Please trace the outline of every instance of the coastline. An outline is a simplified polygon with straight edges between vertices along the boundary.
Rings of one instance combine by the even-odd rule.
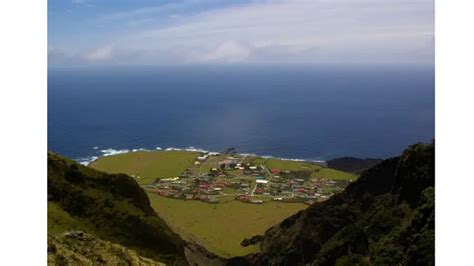
[[[192,146],[185,148],[170,147],[166,148],[157,147],[153,149],[144,148],[124,149],[117,149],[111,148],[99,149],[99,145],[92,148],[96,151],[96,154],[84,157],[74,158],[74,160],[83,165],[87,166],[102,157],[106,157],[111,156],[122,154],[137,152],[149,152],[172,151],[179,151],[196,152],[205,154],[210,153],[219,153],[221,152],[212,151]],[[263,155],[252,153],[235,153],[241,156],[247,156],[258,157],[268,159],[274,159],[288,161],[293,161],[313,163],[321,165],[326,165],[328,160],[317,160],[309,159],[293,158],[289,158],[279,157],[271,155]]]

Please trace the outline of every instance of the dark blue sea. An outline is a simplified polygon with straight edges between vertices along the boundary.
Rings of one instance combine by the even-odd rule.
[[[51,68],[48,71],[48,149],[81,161],[89,160],[95,156],[136,149],[197,148],[212,151],[221,151],[227,147],[235,147],[237,152],[297,159],[322,160],[345,156],[388,158],[397,155],[408,145],[418,142],[430,142],[434,137],[434,68],[425,66],[250,66],[102,67]]]

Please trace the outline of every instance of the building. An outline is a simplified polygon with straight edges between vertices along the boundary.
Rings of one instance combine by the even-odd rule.
[[[277,168],[273,168],[272,170],[271,168],[271,173],[274,174],[278,174],[282,171],[281,170]]]
[[[160,182],[171,182],[176,181],[180,179],[179,177],[175,177],[171,178],[163,178],[158,181]]]
[[[263,200],[253,199],[252,199],[248,202],[255,204],[262,204],[263,202]]]
[[[208,156],[209,155],[203,155],[196,158],[200,161],[204,161],[207,160]]]

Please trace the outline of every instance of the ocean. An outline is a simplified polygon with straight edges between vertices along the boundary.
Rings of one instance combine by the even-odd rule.
[[[434,68],[430,66],[336,66],[292,65],[284,66],[246,65],[223,65],[217,66],[145,66],[48,68],[48,149],[82,162],[89,161],[99,156],[141,149],[150,150],[173,148],[182,149],[189,148],[220,152],[228,147],[235,147],[237,152],[292,159],[325,160],[344,156],[386,158],[400,154],[406,146],[418,142],[430,142],[434,137]]]

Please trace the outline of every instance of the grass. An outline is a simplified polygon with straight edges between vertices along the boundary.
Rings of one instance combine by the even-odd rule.
[[[357,179],[357,176],[350,173],[324,167],[314,164],[306,162],[298,161],[281,160],[270,158],[272,159],[257,158],[249,158],[244,162],[251,162],[258,165],[262,164],[266,166],[270,170],[273,168],[277,168],[282,170],[297,171],[306,170],[313,171],[311,177],[318,177],[328,179],[338,179],[353,180]]]
[[[48,226],[48,234],[53,234],[62,233],[68,230],[77,230],[79,229],[84,230],[90,226],[87,225],[79,219],[76,219],[62,209],[56,203],[52,202],[48,202],[47,209],[48,207],[48,220],[47,218]]]
[[[141,184],[149,184],[156,178],[169,177],[173,177],[180,174],[196,160],[198,153],[194,152],[180,151],[153,151],[151,152],[137,152],[121,154],[113,156],[102,157],[95,161],[89,166],[95,169],[110,173],[125,173],[125,174],[138,176],[141,178],[136,178],[136,181]]]
[[[167,223],[173,230],[189,241],[193,241],[202,245],[212,252],[224,257],[240,256],[260,251],[258,246],[252,246],[244,247],[240,246],[241,241],[252,236],[264,233],[268,228],[279,223],[286,218],[308,206],[301,203],[291,203],[273,202],[269,197],[260,197],[265,201],[270,201],[263,204],[248,204],[233,200],[235,196],[231,195],[219,197],[219,204],[204,203],[199,201],[188,201],[165,198],[151,193],[147,193],[153,208]],[[208,172],[210,167],[217,167],[218,161],[225,159],[226,155],[211,157],[202,167],[193,165],[199,153],[181,151],[159,151],[155,152],[138,152],[100,158],[91,164],[93,168],[111,173],[124,173],[141,177],[135,179],[142,184],[151,183],[156,177],[173,177],[178,175],[191,166],[197,174],[201,168],[202,173]],[[249,157],[244,162],[251,162],[258,165],[263,164],[269,169],[276,168],[293,171],[306,170],[312,171],[312,176],[335,179],[357,179],[354,175],[305,162]],[[227,188],[226,192],[236,192]]]
[[[280,169],[294,171],[303,170],[307,170],[318,169],[322,167],[320,166],[306,162],[294,161],[287,160],[271,159],[257,158],[253,160],[253,163],[260,165],[261,164],[265,165],[270,171],[272,168],[276,168]]]
[[[270,227],[279,223],[284,219],[305,208],[306,205],[298,203],[285,203],[269,202],[261,205],[253,204],[248,204],[236,201],[231,201],[224,203],[214,204],[210,204],[197,201],[188,201],[165,198],[151,193],[148,193],[152,206],[159,214],[172,228],[176,232],[181,235],[184,239],[200,243],[212,252],[224,257],[240,256],[259,251],[259,246],[252,246],[244,247],[240,246],[241,241],[245,238],[264,233]],[[225,201],[224,198],[219,198],[219,201]]]
[[[312,173],[312,177],[317,177],[329,179],[333,179],[338,180],[336,179],[343,180],[356,180],[358,176],[355,175],[350,173],[344,172],[329,168],[323,168],[319,169],[319,172],[314,172]]]

